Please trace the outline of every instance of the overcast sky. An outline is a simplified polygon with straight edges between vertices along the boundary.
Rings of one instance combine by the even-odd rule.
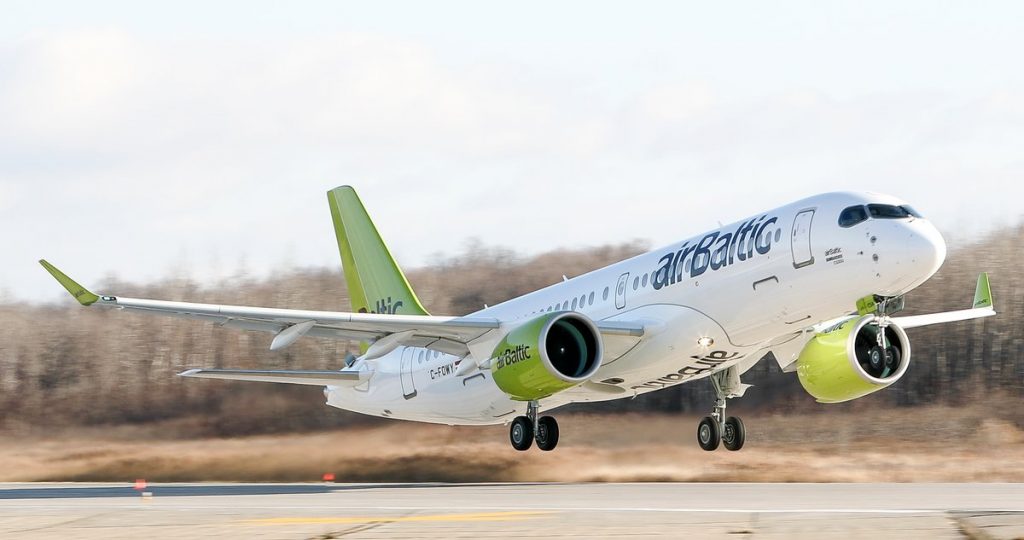
[[[165,2],[6,2],[0,20],[0,288],[7,299],[58,300],[62,292],[35,261],[44,256],[87,285],[111,275],[142,282],[182,272],[210,282],[244,269],[258,275],[291,266],[339,266],[325,191],[342,183],[355,186],[397,258],[406,268],[428,264],[437,253],[457,254],[472,237],[527,253],[643,238],[660,245],[814,193],[842,189],[880,190],[909,200],[955,242],[1019,220],[1024,210],[1024,3],[1020,2],[473,2]]]

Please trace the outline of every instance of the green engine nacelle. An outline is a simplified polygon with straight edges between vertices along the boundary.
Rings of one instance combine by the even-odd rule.
[[[512,330],[495,348],[490,361],[493,378],[498,387],[514,400],[527,401],[540,399],[584,382],[593,376],[600,366],[603,352],[601,336],[593,322],[582,314],[571,312],[553,312],[536,318]]]
[[[820,402],[835,403],[852,400],[882,389],[896,382],[906,371],[909,364],[911,350],[909,341],[904,331],[896,325],[890,324],[885,327],[885,355],[872,357],[872,348],[877,346],[878,324],[874,315],[848,319],[825,330],[811,339],[801,352],[797,361],[797,372],[801,383],[805,390]]]

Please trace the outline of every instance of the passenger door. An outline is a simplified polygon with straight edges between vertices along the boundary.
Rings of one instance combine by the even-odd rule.
[[[414,358],[417,351],[413,348],[407,347],[403,351],[401,357],[400,371],[401,383],[404,398],[408,400],[416,396],[417,392],[414,384],[413,371]]]
[[[797,214],[794,220],[791,237],[791,245],[794,268],[799,268],[811,265],[815,262],[811,249],[810,237],[813,218],[815,209],[802,210]]]
[[[615,304],[617,309],[625,309],[625,298],[629,276],[628,272],[621,275],[618,280],[615,290]]]

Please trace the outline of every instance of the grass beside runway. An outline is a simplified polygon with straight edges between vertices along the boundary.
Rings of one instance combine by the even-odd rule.
[[[400,516],[354,516],[332,517],[278,517],[243,521],[240,523],[256,525],[330,524],[404,523],[433,522],[477,522],[500,521],[518,521],[547,516],[556,512],[538,511],[508,511],[504,512],[487,512],[444,514],[435,514]]]
[[[0,440],[0,481],[130,481],[142,477],[154,482],[227,481],[238,482],[314,482],[329,472],[340,482],[706,481],[760,482],[985,481],[1024,482],[1024,431],[1012,421],[989,417],[983,407],[969,408],[900,409],[886,412],[747,416],[748,444],[741,452],[703,452],[695,445],[695,418],[678,416],[600,416],[560,414],[562,441],[554,452],[511,450],[505,427],[450,427],[392,421],[375,426],[319,433],[238,438],[181,440],[162,438],[159,429],[81,430],[74,434],[50,436],[8,434]]]

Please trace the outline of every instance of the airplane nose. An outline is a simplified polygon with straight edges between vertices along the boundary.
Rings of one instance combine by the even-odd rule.
[[[911,224],[907,250],[912,265],[922,273],[930,277],[940,268],[944,261],[947,253],[947,246],[942,236],[936,228],[929,222],[918,218]]]

